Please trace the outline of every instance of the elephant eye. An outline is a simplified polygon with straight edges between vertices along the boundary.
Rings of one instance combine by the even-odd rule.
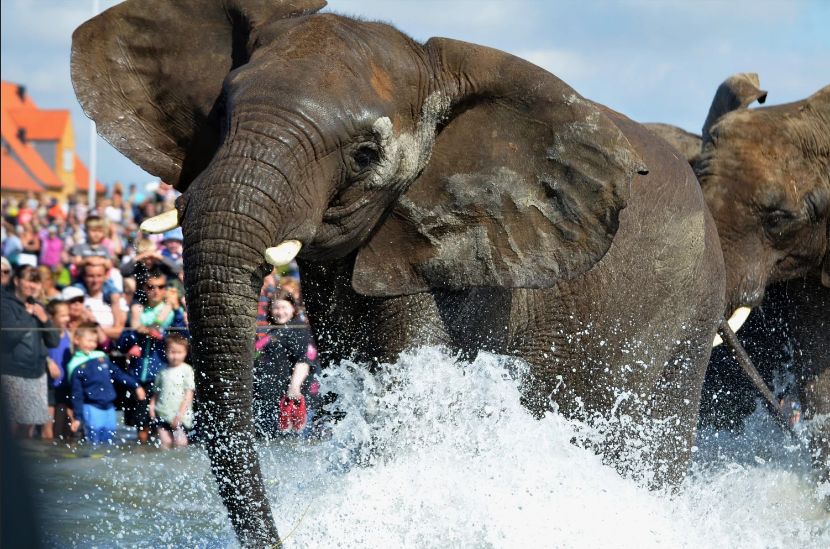
[[[796,215],[791,212],[779,209],[775,209],[769,211],[764,214],[763,219],[764,226],[767,232],[772,236],[780,236],[787,232],[792,228],[793,222],[796,218]]]
[[[353,177],[361,175],[372,165],[378,162],[380,155],[377,145],[373,143],[364,143],[354,149],[350,156],[350,166]]]

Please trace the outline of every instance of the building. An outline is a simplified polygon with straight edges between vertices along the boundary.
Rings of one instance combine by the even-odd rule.
[[[23,197],[30,193],[38,195],[42,193],[61,199],[77,193],[87,194],[89,172],[75,151],[75,138],[69,109],[39,109],[26,91],[24,86],[3,80],[0,89],[0,137],[2,141],[2,159],[0,179],[0,188],[4,197]],[[105,187],[96,180],[96,191],[99,195],[105,193]]]

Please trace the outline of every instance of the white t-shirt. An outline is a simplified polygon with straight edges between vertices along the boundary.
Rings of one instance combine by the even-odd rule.
[[[168,367],[160,371],[155,380],[155,388],[157,396],[155,409],[157,417],[171,424],[178,412],[187,390],[195,390],[195,378],[193,369],[188,363],[183,363],[175,367]],[[184,427],[189,429],[193,427],[192,400],[182,420]]]
[[[99,297],[92,297],[87,294],[85,297],[84,303],[85,307],[91,310],[98,324],[105,328],[109,328],[113,326],[115,321],[111,305],[106,303],[103,298],[103,293],[101,293]]]
[[[104,216],[112,223],[119,225],[123,223],[124,214],[122,209],[111,205],[105,208]]]

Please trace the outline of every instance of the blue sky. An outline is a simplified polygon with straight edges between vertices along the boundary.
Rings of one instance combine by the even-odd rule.
[[[717,85],[734,72],[758,72],[764,89],[769,90],[768,105],[804,98],[830,82],[830,0],[685,1],[676,0],[562,1],[520,0],[505,1],[377,0],[330,0],[327,10],[391,23],[420,41],[433,36],[445,36],[496,47],[525,58],[553,72],[585,96],[618,110],[638,121],[665,121],[698,133]],[[92,14],[93,0],[2,0],[2,78],[26,85],[39,107],[72,109],[78,152],[86,162],[89,158],[89,125],[74,97],[69,77],[69,59],[72,30]],[[107,184],[116,181],[143,183],[153,179],[99,138],[98,175]],[[102,10],[117,2],[100,0]]]

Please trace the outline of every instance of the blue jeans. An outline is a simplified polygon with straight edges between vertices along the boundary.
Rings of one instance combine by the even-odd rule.
[[[114,405],[111,404],[107,409],[101,409],[93,405],[87,404],[83,404],[83,418],[85,434],[87,441],[93,444],[109,444],[113,443],[116,429],[116,413]]]

